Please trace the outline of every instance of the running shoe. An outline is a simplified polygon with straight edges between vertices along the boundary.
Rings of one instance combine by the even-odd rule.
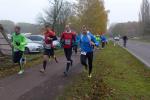
[[[24,73],[24,70],[20,70],[18,73],[18,75],[20,75]]]
[[[92,78],[92,74],[91,74],[87,76],[90,78]]]
[[[43,69],[40,70],[41,73],[45,73],[45,70]]]
[[[68,76],[68,72],[66,70],[64,73],[65,76]]]

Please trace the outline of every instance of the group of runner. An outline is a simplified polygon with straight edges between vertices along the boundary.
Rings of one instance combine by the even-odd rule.
[[[78,48],[78,44],[80,47],[81,54],[80,59],[81,63],[84,67],[86,72],[87,70],[88,74],[88,77],[92,78],[93,58],[93,46],[99,46],[99,43],[91,32],[84,26],[83,25],[82,30],[80,34],[77,34],[73,31],[71,29],[69,25],[66,25],[65,30],[61,35],[60,42],[64,51],[65,56],[67,61],[66,62],[66,67],[64,73],[65,76],[67,76],[70,69],[70,66],[73,66],[72,53],[73,49],[77,55]],[[13,55],[13,61],[14,63],[18,63],[20,67],[20,72],[19,70],[18,74],[23,74],[24,72],[24,65],[26,61],[26,59],[24,55],[25,47],[27,45],[27,41],[25,36],[19,31],[22,29],[18,26],[16,26],[14,30],[14,32],[12,36]],[[55,55],[53,43],[53,41],[57,40],[57,37],[54,31],[52,31],[51,27],[48,25],[46,25],[43,30],[43,33],[45,37],[43,47],[44,45],[43,62],[43,68],[39,71],[43,73],[46,71],[46,67],[50,57],[54,59],[57,62],[55,63],[59,63]]]

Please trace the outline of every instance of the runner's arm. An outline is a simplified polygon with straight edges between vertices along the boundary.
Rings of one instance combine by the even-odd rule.
[[[25,36],[22,37],[22,43],[21,41],[20,45],[23,46],[27,45],[27,40]]]

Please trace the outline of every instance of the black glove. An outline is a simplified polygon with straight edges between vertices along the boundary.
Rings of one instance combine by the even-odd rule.
[[[53,41],[58,40],[56,36],[53,36]]]
[[[15,43],[17,44],[15,45],[20,46],[20,43],[18,42]]]

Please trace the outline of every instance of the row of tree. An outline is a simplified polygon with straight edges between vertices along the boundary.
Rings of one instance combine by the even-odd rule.
[[[150,35],[150,4],[148,0],[143,0],[143,2],[142,2],[140,11],[139,16],[139,21],[137,22],[133,22],[119,23],[111,25],[109,29],[109,33],[116,35],[120,34],[121,35],[125,35],[123,34],[130,36],[145,36]]]
[[[108,13],[105,9],[104,5],[104,1],[102,0],[76,0],[76,2],[70,2],[63,0],[49,0],[49,2],[50,6],[48,10],[45,11],[45,16],[43,16],[43,15],[39,17],[39,23],[43,25],[44,24],[50,24],[55,31],[60,34],[63,31],[66,24],[71,24],[72,28],[78,32],[81,31],[81,27],[84,25],[86,25],[93,33],[97,34],[101,34],[105,32],[106,32],[107,24],[107,13]]]
[[[138,36],[136,35],[140,36],[141,34],[141,29],[139,28],[140,26],[139,27],[139,22],[125,22],[127,23],[122,23],[112,24],[109,29],[108,32],[108,34],[109,32],[111,36],[115,36],[122,35],[120,36],[126,35],[131,37]]]
[[[40,30],[40,26],[38,25],[27,23],[17,23],[17,25],[21,27],[21,32],[26,33],[40,34],[41,33]],[[0,24],[2,24],[5,29],[5,33],[7,33],[12,34],[10,33],[14,32],[14,28],[16,24],[12,21],[8,20],[0,20]]]

